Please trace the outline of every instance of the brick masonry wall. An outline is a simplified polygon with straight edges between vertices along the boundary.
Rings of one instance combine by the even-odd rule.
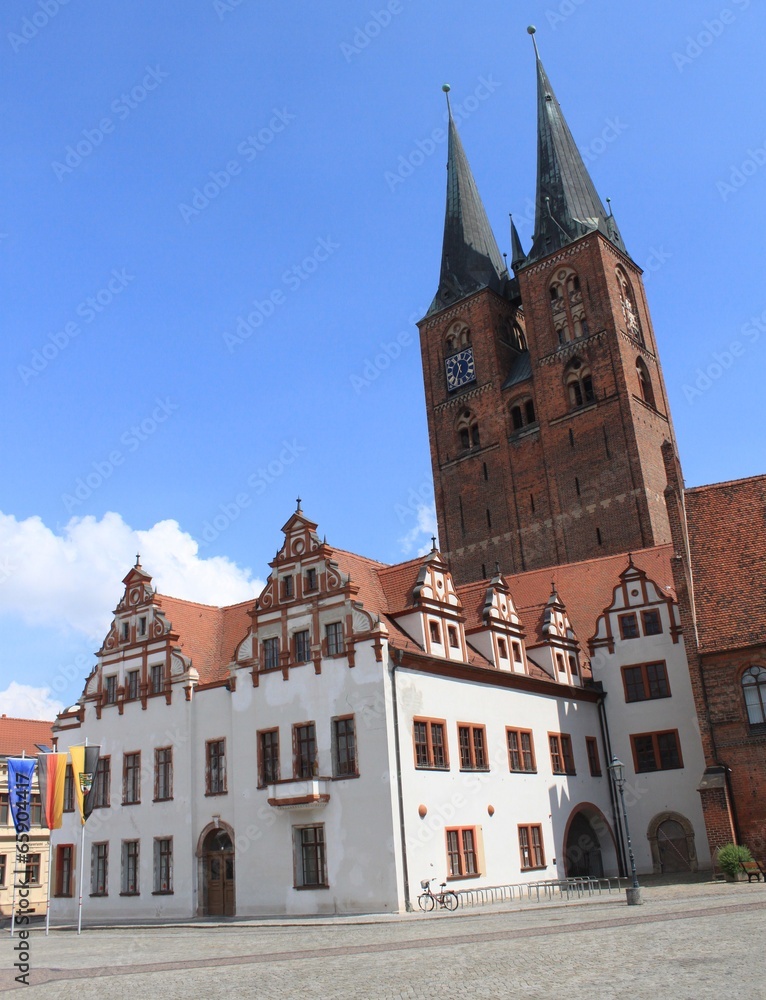
[[[594,233],[519,275],[523,311],[491,292],[481,291],[419,324],[440,544],[459,583],[491,575],[497,560],[502,571],[512,573],[661,544],[671,538],[664,501],[665,473],[660,446],[673,435],[655,342],[639,271],[599,235]],[[579,275],[590,335],[561,347],[555,335],[548,288],[554,273],[563,266],[572,267]],[[446,333],[458,318],[469,325],[477,374],[476,383],[452,395],[447,393],[444,363]],[[505,342],[512,323],[524,324],[532,363],[532,379],[503,391],[502,387],[515,355]],[[591,369],[596,395],[595,403],[572,411],[564,381],[566,365],[576,356]],[[615,267],[619,264],[630,276],[646,345],[644,349],[626,334]],[[513,403],[532,396],[538,426],[515,433],[509,411]],[[465,451],[460,446],[456,424],[465,410],[479,421],[480,445]],[[639,397],[636,357],[643,357],[651,376],[657,407],[651,408]]]

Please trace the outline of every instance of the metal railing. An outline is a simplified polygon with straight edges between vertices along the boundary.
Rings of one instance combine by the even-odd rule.
[[[557,898],[568,901],[589,896],[601,895],[605,891],[610,894],[613,890],[620,891],[622,880],[618,877],[574,877],[562,879],[552,879],[496,886],[489,886],[455,890],[461,905],[472,907],[504,902],[551,901]]]

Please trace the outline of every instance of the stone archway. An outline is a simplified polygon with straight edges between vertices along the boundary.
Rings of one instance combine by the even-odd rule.
[[[207,916],[234,916],[236,909],[235,902],[234,831],[228,824],[220,823],[217,825],[209,824],[199,837],[197,852],[198,864],[198,881],[201,904],[198,908],[199,914]]]
[[[695,843],[694,829],[686,817],[676,812],[667,811],[657,814],[651,821],[647,830],[647,837],[650,845],[654,874],[666,874],[688,872],[697,872],[698,866]]]
[[[586,877],[601,878],[606,873],[616,873],[618,869],[617,852],[613,833],[609,824],[599,808],[591,803],[581,803],[570,814],[564,837],[564,849],[565,869],[567,877]]]

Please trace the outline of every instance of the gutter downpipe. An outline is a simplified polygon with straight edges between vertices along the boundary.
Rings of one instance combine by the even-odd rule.
[[[409,880],[404,813],[404,801],[402,783],[400,742],[398,712],[398,701],[396,685],[396,668],[401,665],[404,651],[397,649],[390,661],[390,672],[392,696],[394,734],[397,790],[402,860],[402,871],[405,908],[406,912],[414,912],[410,896]]]

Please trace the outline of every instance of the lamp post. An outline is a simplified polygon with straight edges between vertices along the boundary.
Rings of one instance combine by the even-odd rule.
[[[641,892],[638,880],[631,842],[624,796],[625,776],[625,765],[614,755],[608,768],[613,782],[619,793],[622,808],[632,879],[632,886],[626,889],[627,905],[641,905]]]

